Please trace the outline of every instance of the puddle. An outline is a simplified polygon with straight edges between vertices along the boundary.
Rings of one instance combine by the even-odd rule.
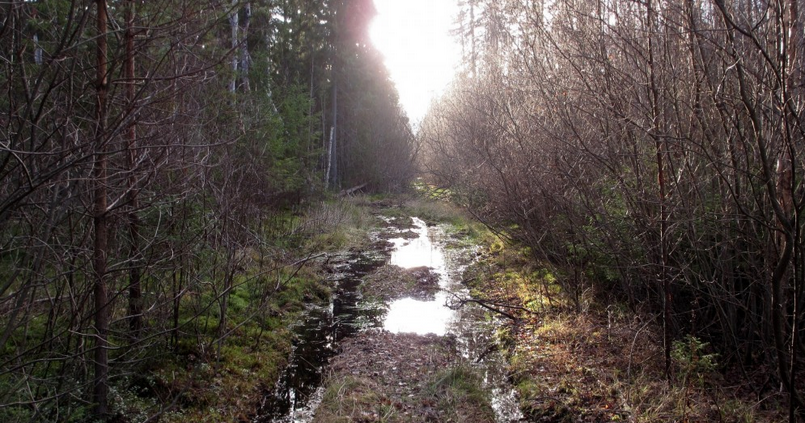
[[[394,333],[412,333],[423,335],[430,333],[438,335],[445,335],[448,330],[448,324],[454,317],[455,312],[444,306],[445,298],[441,300],[442,295],[436,295],[437,301],[424,301],[408,298],[395,301],[389,306],[389,310],[383,325],[384,329]]]
[[[411,268],[425,266],[432,268],[434,272],[444,277],[447,276],[444,251],[441,247],[437,247],[432,241],[427,224],[419,218],[412,218],[415,228],[410,231],[417,234],[417,237],[412,239],[399,238],[395,238],[388,240],[394,245],[389,262],[390,264],[405,268]]]
[[[379,252],[367,252],[330,257],[333,262],[331,280],[335,283],[331,304],[323,306],[310,306],[301,321],[291,328],[296,335],[293,352],[289,364],[283,372],[273,391],[266,393],[254,422],[259,423],[302,423],[311,421],[316,406],[321,399],[322,370],[328,362],[337,352],[337,343],[346,337],[353,335],[363,328],[379,326],[385,309],[364,305],[359,290],[362,277],[381,266],[387,261],[387,255]]]
[[[497,350],[493,335],[498,325],[494,320],[487,319],[485,311],[471,303],[457,310],[445,306],[454,295],[468,296],[468,292],[459,282],[465,266],[456,265],[455,257],[446,257],[444,246],[439,243],[444,237],[443,229],[438,227],[430,228],[420,219],[413,218],[418,238],[412,240],[396,239],[390,240],[396,245],[389,263],[405,268],[428,266],[439,276],[440,290],[432,301],[423,301],[410,298],[405,298],[391,302],[383,327],[390,332],[403,333],[450,335],[455,337],[461,355],[482,373],[484,384],[491,393],[491,403],[499,423],[520,422],[523,417],[516,396],[516,392],[508,381],[505,358]],[[453,261],[448,272],[449,261]]]
[[[411,298],[404,298],[391,302],[388,307],[388,312],[382,328],[394,333],[415,333],[421,335],[432,333],[438,335],[443,335],[447,334],[449,324],[454,320],[455,312],[446,306],[448,295],[446,291],[450,284],[449,276],[447,272],[444,249],[434,245],[425,222],[418,218],[413,217],[413,222],[415,227],[412,231],[419,236],[413,239],[407,239],[399,238],[390,240],[394,245],[389,263],[407,269],[425,266],[431,268],[433,273],[439,276],[440,290],[432,301],[424,301]]]
[[[438,226],[429,228],[423,220],[414,217],[412,230],[418,237],[393,238],[388,240],[393,244],[392,252],[376,251],[338,258],[332,277],[335,286],[332,303],[326,307],[312,307],[302,321],[294,329],[298,337],[290,364],[271,393],[265,396],[256,423],[310,423],[323,394],[321,383],[323,369],[336,352],[339,341],[366,328],[381,327],[389,332],[446,335],[455,337],[461,355],[484,375],[484,384],[492,394],[492,404],[499,423],[517,422],[522,419],[513,390],[503,372],[505,361],[498,352],[491,350],[496,323],[487,319],[483,310],[469,303],[457,311],[445,306],[453,294],[469,295],[459,281],[465,267],[456,263],[469,262],[458,258],[463,254],[465,258],[473,253],[470,249],[445,250],[445,230]],[[426,266],[438,277],[440,290],[432,301],[404,298],[386,304],[370,304],[362,300],[359,287],[364,276],[376,270],[386,263],[408,269]]]

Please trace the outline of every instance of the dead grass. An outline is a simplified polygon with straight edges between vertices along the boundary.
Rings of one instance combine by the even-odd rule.
[[[777,403],[780,398],[754,398],[746,394],[747,390],[736,380],[728,381],[717,367],[698,370],[697,377],[683,377],[684,362],[675,362],[675,376],[669,381],[665,379],[661,336],[654,321],[614,307],[586,307],[586,312],[578,313],[558,295],[548,274],[534,270],[517,252],[494,251],[486,253],[482,263],[470,269],[473,293],[497,302],[505,301],[531,311],[519,313],[522,320],[508,328],[503,337],[509,359],[511,378],[519,393],[522,408],[530,422],[604,422],[615,421],[650,422],[777,422],[786,420]]]
[[[342,345],[343,351],[332,361],[324,397],[316,412],[314,423],[367,422],[401,423],[454,422],[494,423],[494,416],[487,395],[481,388],[480,377],[469,367],[461,364],[452,339],[433,335],[393,334],[382,331],[367,331],[345,341]]]

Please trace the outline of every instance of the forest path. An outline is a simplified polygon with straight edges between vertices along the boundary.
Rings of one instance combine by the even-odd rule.
[[[477,246],[449,224],[429,224],[417,217],[407,216],[382,217],[385,227],[374,235],[373,245],[385,244],[389,261],[372,269],[360,278],[353,309],[367,311],[364,315],[335,320],[359,327],[340,341],[324,370],[322,386],[309,393],[309,398],[294,405],[284,415],[267,421],[280,422],[449,422],[508,423],[522,418],[504,372],[504,360],[496,352],[494,337],[497,323],[482,310],[470,304],[459,307],[448,307],[458,297],[467,297],[470,293],[461,283],[463,271],[475,258]],[[340,279],[335,285],[336,301],[343,287]]]

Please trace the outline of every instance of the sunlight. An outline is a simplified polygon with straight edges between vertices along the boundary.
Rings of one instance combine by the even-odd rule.
[[[449,33],[454,26],[455,17],[458,12],[457,0],[374,0],[377,8],[378,14],[371,27],[370,34],[375,45],[385,57],[385,63],[390,72],[399,92],[401,105],[406,111],[413,125],[417,125],[424,116],[432,100],[441,94],[452,79],[461,54],[460,46]]]

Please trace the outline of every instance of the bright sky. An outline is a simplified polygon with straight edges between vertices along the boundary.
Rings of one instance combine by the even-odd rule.
[[[385,55],[385,62],[397,87],[402,105],[415,127],[424,116],[433,98],[441,94],[452,79],[460,59],[460,46],[448,32],[454,27],[455,16],[458,12],[457,0],[374,0],[378,13],[369,32],[375,45]]]

